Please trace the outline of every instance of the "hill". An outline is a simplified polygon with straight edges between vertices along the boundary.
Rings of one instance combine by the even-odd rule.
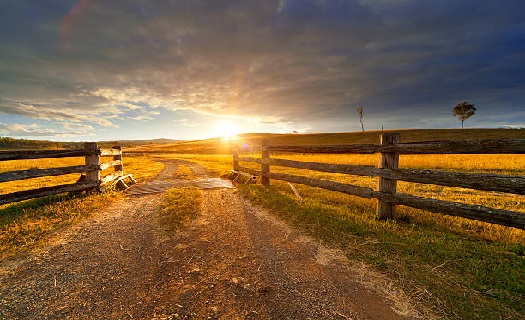
[[[365,132],[329,133],[295,134],[276,134],[260,133],[240,134],[236,140],[227,141],[216,138],[204,140],[184,141],[173,143],[152,143],[124,148],[124,152],[143,153],[174,153],[197,154],[229,154],[232,145],[251,147],[255,150],[260,150],[261,140],[266,139],[275,145],[327,145],[348,144],[379,143],[381,131],[369,131]],[[495,139],[525,139],[525,129],[406,129],[404,130],[393,130],[389,132],[400,132],[402,142],[432,141],[439,140],[472,140]]]

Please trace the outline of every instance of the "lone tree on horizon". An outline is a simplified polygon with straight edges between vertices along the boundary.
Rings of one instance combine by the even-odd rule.
[[[359,120],[361,124],[362,130],[363,133],[364,131],[364,126],[363,122],[364,108],[362,107],[357,107],[357,111],[359,116]]]
[[[452,110],[453,111],[453,115],[459,117],[459,118],[461,122],[461,127],[463,130],[464,126],[464,121],[475,114],[476,109],[474,105],[467,102],[468,101],[464,101],[462,102],[457,104]]]

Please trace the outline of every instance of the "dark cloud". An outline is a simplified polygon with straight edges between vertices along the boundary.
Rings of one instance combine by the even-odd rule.
[[[289,126],[308,127],[316,131],[341,129],[343,122],[355,123],[357,106],[365,107],[366,121],[375,129],[382,124],[388,127],[444,127],[456,125],[449,111],[460,100],[473,100],[479,108],[480,122],[487,126],[504,124],[506,117],[495,118],[493,108],[498,115],[506,114],[509,123],[521,118],[525,93],[525,20],[523,13],[525,2],[517,0],[492,1],[374,0],[232,0],[210,1],[178,0],[166,1],[122,0],[118,1],[84,0],[76,2],[54,0],[43,3],[26,0],[7,0],[0,5],[0,113],[30,118],[113,126],[118,117],[143,121],[155,121],[151,108],[190,109],[202,114],[255,117]],[[349,125],[347,130],[358,130],[357,123]]]

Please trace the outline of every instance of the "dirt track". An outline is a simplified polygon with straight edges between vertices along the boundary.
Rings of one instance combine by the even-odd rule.
[[[386,296],[381,277],[346,260],[343,253],[325,248],[239,196],[235,189],[204,189],[202,215],[178,234],[168,234],[160,228],[156,219],[156,210],[163,196],[159,194],[127,197],[107,210],[76,226],[61,236],[61,241],[44,252],[24,261],[2,266],[0,296],[0,318],[5,319],[300,319],[408,319],[416,317],[417,313],[406,298],[392,290],[393,294]],[[157,181],[169,179],[176,168],[176,163],[167,163],[165,170],[158,176]],[[197,176],[203,177],[207,173],[201,167],[190,165]]]

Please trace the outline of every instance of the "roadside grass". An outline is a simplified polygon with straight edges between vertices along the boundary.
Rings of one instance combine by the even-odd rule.
[[[22,255],[43,246],[51,240],[54,234],[65,227],[70,226],[93,215],[98,210],[102,210],[121,198],[121,194],[117,192],[98,193],[92,192],[85,192],[75,195],[69,195],[65,194],[24,201],[0,206],[0,261]],[[147,180],[158,174],[163,167],[162,163],[153,161],[145,157],[125,157],[124,167],[125,173],[131,173],[138,182]],[[62,159],[41,159],[42,161],[25,160],[0,162],[0,171],[24,170],[33,167],[44,168],[65,166],[83,163],[83,158],[66,158]],[[3,194],[17,191],[65,183],[73,183],[78,179],[78,175],[58,176],[36,182],[28,181],[33,179],[16,181],[0,184]]]
[[[181,229],[185,224],[194,219],[197,218],[201,211],[202,199],[202,191],[194,187],[185,187],[183,188],[173,188],[168,190],[161,204],[158,214],[158,220],[159,224],[164,231],[171,234]]]
[[[295,185],[304,200],[298,200],[287,183],[273,180],[269,189],[258,185],[239,185],[240,193],[255,203],[264,206],[285,220],[312,235],[344,250],[349,258],[363,262],[386,274],[416,301],[433,309],[436,313],[452,319],[522,319],[525,309],[525,231],[456,217],[432,213],[402,206],[397,207],[398,221],[378,222],[375,211],[376,200],[360,198],[301,185]],[[417,156],[401,156],[399,167],[519,175],[525,175],[525,155],[421,155]],[[525,212],[525,197],[509,194],[399,182],[397,189],[401,192],[451,201],[455,201]],[[304,161],[377,165],[378,155],[312,155],[280,154],[272,157]],[[272,166],[271,171],[301,175],[376,188],[377,179],[325,173]],[[231,169],[232,163],[231,155],[182,155],[161,155],[183,159],[204,165],[217,176],[226,176]],[[258,164],[240,163],[244,166],[259,169]],[[260,157],[256,154],[240,156]]]

